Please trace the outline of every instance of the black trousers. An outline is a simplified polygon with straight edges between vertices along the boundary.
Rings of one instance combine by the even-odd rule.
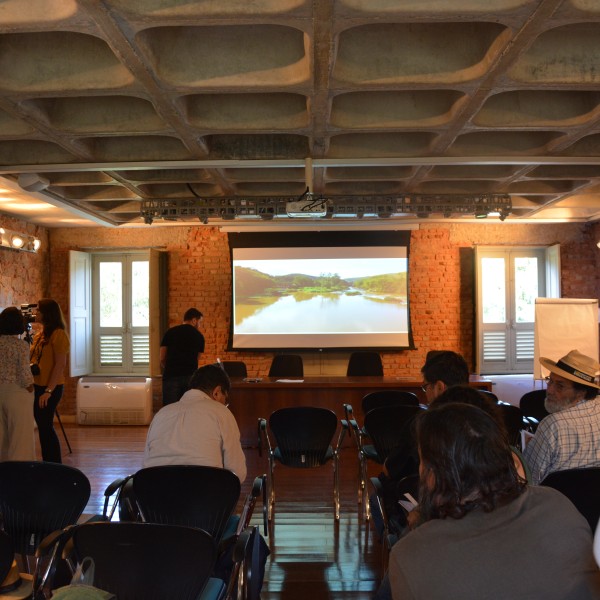
[[[43,460],[49,462],[62,463],[60,443],[56,432],[54,428],[54,416],[58,405],[63,395],[63,385],[57,385],[54,389],[45,407],[40,409],[39,402],[39,398],[45,391],[45,386],[34,385],[35,396],[34,403],[34,416],[38,429],[40,443]]]

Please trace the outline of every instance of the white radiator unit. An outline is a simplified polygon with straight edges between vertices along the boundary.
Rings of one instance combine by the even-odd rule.
[[[152,416],[152,379],[145,377],[114,377],[86,376],[79,379],[77,386],[77,422],[82,425],[142,425],[150,423]]]

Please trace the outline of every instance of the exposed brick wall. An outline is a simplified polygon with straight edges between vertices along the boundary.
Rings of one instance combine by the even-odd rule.
[[[41,240],[41,247],[37,254],[4,248],[0,248],[0,310],[10,306],[19,306],[26,303],[36,303],[38,299],[46,296],[48,292],[50,254],[49,250],[47,230],[16,219],[0,215],[0,227],[35,236]]]
[[[567,224],[563,225],[425,223],[411,234],[410,265],[410,284],[411,319],[416,349],[383,354],[386,374],[418,378],[426,352],[431,349],[449,348],[462,353],[473,365],[474,295],[474,249],[476,245],[544,246],[561,243],[563,295],[571,297],[598,297],[600,288],[598,269],[600,250],[595,246],[600,234],[600,225]],[[46,268],[43,256],[37,257],[40,271],[34,277],[40,279],[33,298],[48,294],[57,299],[67,313],[68,303],[68,251],[72,249],[116,249],[157,247],[169,252],[168,318],[170,326],[179,323],[186,309],[194,305],[203,312],[207,362],[220,358],[246,361],[250,375],[266,375],[272,357],[272,353],[226,353],[231,308],[230,263],[227,235],[216,228],[196,226],[118,229],[96,228],[51,230],[50,234],[51,250],[48,260],[50,278],[44,272]],[[61,414],[75,414],[75,379],[67,384]],[[12,288],[15,302],[33,301],[22,289]],[[16,261],[25,253],[1,252],[0,256],[9,255]],[[156,403],[160,387],[155,385]],[[13,260],[4,258],[5,264]]]

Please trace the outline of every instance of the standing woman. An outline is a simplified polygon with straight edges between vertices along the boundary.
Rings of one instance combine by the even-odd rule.
[[[0,461],[13,460],[31,461],[35,459],[34,436],[34,421],[31,403],[33,388],[33,377],[29,364],[29,344],[18,337],[25,331],[25,324],[21,311],[16,307],[8,307],[0,313]]]
[[[43,461],[62,463],[59,439],[54,429],[54,417],[57,406],[62,396],[63,392],[65,377],[64,373],[70,344],[68,336],[65,330],[65,321],[60,307],[54,299],[41,299],[38,303],[36,322],[41,323],[42,329],[35,335],[31,348],[31,363],[39,365],[39,374],[33,366],[35,388],[34,415],[38,428]]]

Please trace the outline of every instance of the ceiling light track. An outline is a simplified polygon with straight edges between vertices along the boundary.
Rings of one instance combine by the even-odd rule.
[[[266,220],[298,218],[368,218],[381,219],[411,215],[421,218],[437,215],[447,218],[454,216],[475,216],[479,218],[490,215],[498,216],[503,222],[513,209],[510,195],[485,194],[469,195],[422,195],[418,194],[400,195],[364,196],[355,195],[328,197],[319,196],[307,191],[299,197],[282,196],[262,197],[216,197],[196,198],[142,199],[140,214],[147,225],[156,220],[188,221],[197,219],[206,224],[209,219],[231,220],[236,219]]]

